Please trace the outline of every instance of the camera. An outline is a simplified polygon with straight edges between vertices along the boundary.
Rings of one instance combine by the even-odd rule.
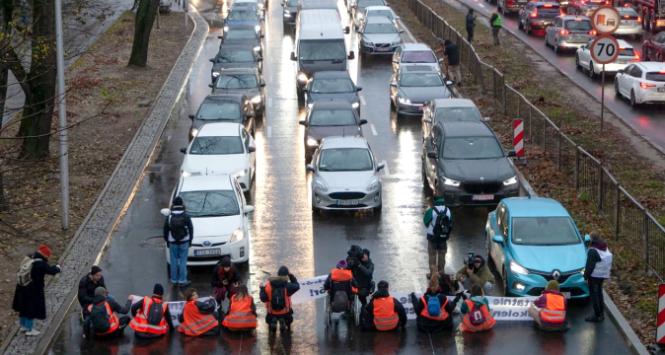
[[[466,262],[467,267],[471,268],[472,267],[473,267],[475,256],[476,255],[472,252],[468,252],[468,254]]]

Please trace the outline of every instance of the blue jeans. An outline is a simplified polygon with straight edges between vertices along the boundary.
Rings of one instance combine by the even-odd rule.
[[[187,261],[189,244],[187,242],[180,244],[170,244],[169,248],[170,254],[170,273],[171,283],[183,283],[187,282]]]
[[[20,317],[20,326],[27,329],[29,331],[31,331],[33,327],[33,319],[28,318],[24,317]]]

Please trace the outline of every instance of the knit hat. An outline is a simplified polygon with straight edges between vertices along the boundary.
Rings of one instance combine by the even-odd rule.
[[[163,296],[164,292],[164,289],[162,285],[158,283],[154,285],[153,291],[153,295],[162,296]]]
[[[338,268],[343,269],[347,267],[347,263],[346,260],[342,260],[338,261],[338,262],[336,266]]]
[[[100,287],[95,288],[94,293],[95,296],[106,296],[107,291],[104,287],[98,286]]]
[[[90,274],[93,275],[94,275],[102,271],[102,270],[99,266],[95,265],[94,264],[91,268],[91,270]]]
[[[436,197],[433,204],[437,206],[440,206],[445,205],[445,199],[442,197]]]
[[[389,286],[389,283],[387,281],[383,280],[381,280],[378,284],[378,286],[377,286],[379,290],[388,290]]]
[[[278,270],[278,276],[288,276],[289,274],[289,269],[285,266],[281,266]]]
[[[38,246],[37,252],[43,256],[48,259],[52,254],[51,248],[46,245],[46,244],[42,244]]]
[[[220,266],[225,267],[230,267],[231,265],[231,261],[230,257],[226,256],[222,258],[220,262]]]
[[[174,206],[183,206],[184,203],[183,202],[182,198],[179,196],[177,196],[173,199],[172,204]]]
[[[550,280],[547,284],[546,286],[546,290],[549,291],[559,291],[559,289],[560,285],[558,281],[554,280]]]

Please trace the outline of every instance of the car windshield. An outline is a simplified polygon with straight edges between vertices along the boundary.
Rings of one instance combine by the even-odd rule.
[[[564,27],[569,30],[574,31],[589,31],[592,29],[591,22],[587,20],[566,20],[565,23]]]
[[[298,5],[298,1],[300,0],[287,0],[287,3],[286,3],[288,7],[297,7]]]
[[[235,192],[231,190],[215,190],[213,191],[193,191],[181,192],[179,196],[182,198],[188,214],[192,217],[209,217],[239,215],[239,208]]]
[[[344,40],[307,40],[303,41],[301,40],[299,44],[298,53],[300,60],[318,60],[343,61],[346,57],[346,52]]]
[[[256,12],[248,9],[238,9],[240,10],[230,11],[228,18],[230,20],[258,20],[258,16]]]
[[[312,81],[311,88],[311,93],[346,93],[355,92],[354,84],[351,79],[347,78],[336,78],[332,79],[316,79]]]
[[[336,126],[357,125],[357,123],[353,111],[350,109],[316,109],[311,113],[309,122],[310,126]]]
[[[622,56],[627,56],[632,57],[636,54],[635,53],[633,48],[621,48],[619,51],[619,55]]]
[[[249,62],[254,62],[254,57],[252,49],[240,48],[234,48],[232,49],[222,49],[215,59],[216,63],[226,63]]]
[[[514,244],[527,245],[560,245],[577,244],[581,242],[576,232],[572,220],[568,217],[514,217],[512,220],[512,241]]]
[[[369,150],[364,148],[337,148],[335,149],[326,149],[322,150],[319,165],[319,171],[366,171],[374,169],[371,156]]]
[[[364,33],[377,34],[382,34],[397,33],[397,29],[395,27],[392,23],[367,23],[364,29]]]
[[[196,155],[217,155],[240,154],[244,153],[243,144],[239,136],[197,136],[192,142],[189,154]]]
[[[447,139],[444,141],[442,149],[442,155],[444,159],[494,159],[504,157],[503,151],[494,137],[482,136],[484,137],[455,137]]]
[[[424,73],[404,73],[400,75],[400,80],[399,84],[403,87],[436,87],[443,86],[443,82],[441,78],[438,74],[434,73]]]
[[[443,108],[437,108],[435,117],[437,121],[442,121],[446,122],[453,121],[482,121],[481,115],[477,108],[473,107],[445,107]]]
[[[437,59],[431,51],[405,51],[402,56],[401,62],[408,63],[436,63]]]
[[[254,89],[258,87],[258,83],[256,75],[252,74],[221,74],[215,82],[215,87],[219,89]]]
[[[230,31],[225,34],[225,40],[246,39],[255,39],[256,37],[256,32],[253,30],[247,30],[231,29]]]
[[[619,13],[622,19],[631,20],[636,20],[638,16],[637,12],[636,11],[630,8],[619,8]]]
[[[203,120],[227,120],[240,121],[240,105],[236,102],[226,101],[214,101],[212,102],[204,102],[198,110],[196,118]]]
[[[367,12],[367,16],[381,16],[386,17],[393,20],[394,16],[391,10],[368,10]]]
[[[646,75],[646,80],[653,81],[661,82],[665,82],[665,71],[661,72],[647,72]]]
[[[382,0],[359,0],[357,3],[357,8],[363,9],[370,6],[385,6],[385,2]]]

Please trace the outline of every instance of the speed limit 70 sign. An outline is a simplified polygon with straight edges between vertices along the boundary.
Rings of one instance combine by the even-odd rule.
[[[591,56],[596,63],[601,64],[606,64],[614,62],[618,56],[620,51],[619,45],[617,41],[614,37],[610,36],[598,36],[592,43],[590,47]]]

